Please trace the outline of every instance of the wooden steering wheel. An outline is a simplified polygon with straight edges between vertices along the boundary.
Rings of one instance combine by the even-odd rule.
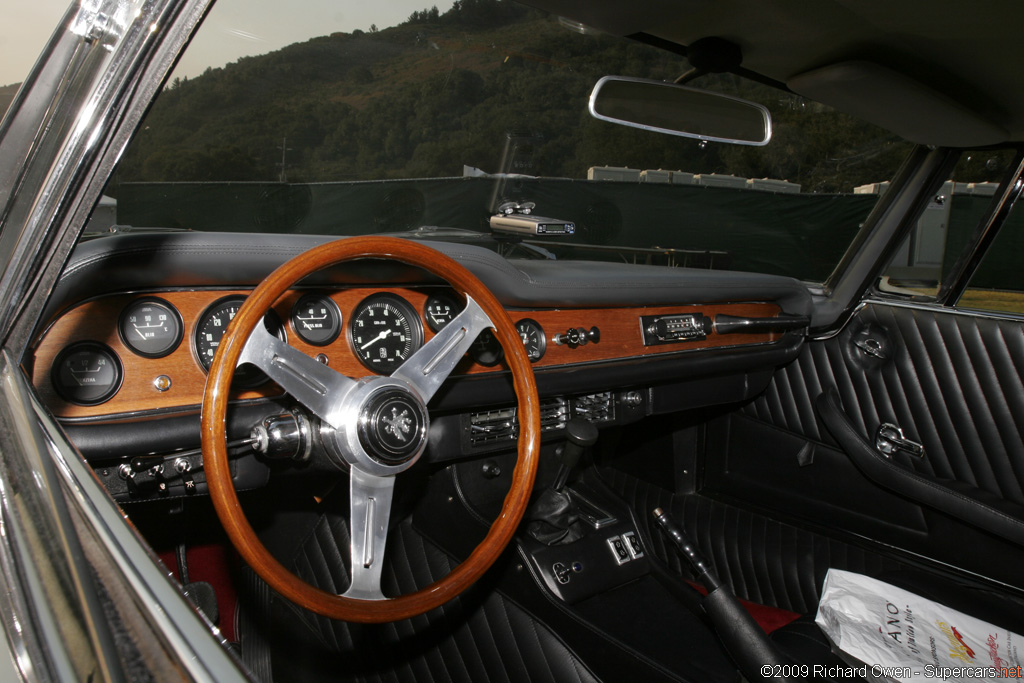
[[[284,263],[253,291],[228,327],[210,369],[202,406],[202,447],[209,490],[219,518],[240,555],[272,588],[298,605],[329,618],[368,623],[388,622],[419,615],[443,604],[470,586],[493,564],[512,537],[527,506],[538,466],[540,431],[537,387],[525,349],[506,311],[481,281],[452,259],[429,247],[398,238],[350,237],[318,246]],[[479,546],[447,576],[415,593],[388,599],[381,593],[380,582],[395,476],[413,465],[426,447],[429,418],[426,405],[481,331],[492,326],[512,372],[520,423],[517,466],[500,514]],[[319,419],[326,457],[349,473],[352,582],[345,594],[337,595],[309,585],[282,565],[265,549],[245,517],[233,486],[226,449],[225,420],[231,382],[237,364],[255,364]],[[466,297],[466,308],[388,377],[377,376],[349,379],[278,339],[259,324],[268,308],[291,286],[313,272],[344,261],[369,258],[390,259],[421,268],[444,279]]]

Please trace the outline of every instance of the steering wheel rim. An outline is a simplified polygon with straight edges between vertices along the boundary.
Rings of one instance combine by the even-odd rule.
[[[490,567],[510,541],[528,505],[539,462],[540,427],[537,389],[530,362],[512,322],[502,305],[479,279],[451,258],[425,245],[396,238],[374,237],[350,237],[320,245],[286,262],[259,284],[239,310],[228,327],[211,366],[203,400],[201,430],[204,467],[213,504],[229,538],[245,561],[276,591],[298,605],[329,618],[366,623],[379,623],[417,616],[443,604],[470,586]],[[517,463],[512,476],[512,484],[498,516],[485,537],[469,557],[445,577],[416,592],[392,598],[366,599],[333,594],[308,584],[278,562],[263,546],[243,513],[232,481],[226,448],[225,423],[231,380],[250,336],[269,309],[288,288],[314,272],[342,262],[367,258],[390,259],[420,268],[446,280],[456,290],[467,295],[467,303],[476,302],[490,320],[512,372],[520,423]]]

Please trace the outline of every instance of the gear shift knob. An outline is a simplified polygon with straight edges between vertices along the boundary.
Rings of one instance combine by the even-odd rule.
[[[566,424],[566,442],[558,451],[561,461],[559,469],[554,480],[552,488],[556,491],[561,491],[564,486],[569,475],[577,463],[584,450],[596,443],[599,433],[597,428],[590,422],[582,418],[572,418]]]

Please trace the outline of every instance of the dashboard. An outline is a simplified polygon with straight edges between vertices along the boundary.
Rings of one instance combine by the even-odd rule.
[[[221,338],[249,290],[203,290],[113,294],[78,304],[60,316],[44,333],[34,355],[32,381],[50,410],[59,418],[125,417],[151,411],[196,407],[201,403],[207,372]],[[390,373],[463,308],[463,300],[453,291],[443,287],[356,287],[341,289],[294,289],[283,295],[264,319],[267,328],[306,354],[350,377]],[[509,310],[535,368],[552,368],[698,350],[771,343],[781,337],[781,331],[716,333],[713,321],[720,316],[748,319],[775,318],[781,310],[776,303],[748,303],[590,309]],[[471,375],[506,371],[502,349],[487,332],[476,341],[454,375]],[[243,399],[277,396],[283,392],[256,371],[242,366],[235,375],[235,398]],[[686,328],[670,333],[669,324]]]
[[[198,417],[210,363],[227,326],[252,289],[282,264],[332,237],[220,233],[142,233],[97,238],[77,245],[48,304],[30,350],[21,362],[43,401],[116,499],[128,501],[205,492]],[[538,387],[543,439],[559,439],[569,418],[582,417],[602,427],[688,409],[750,399],[765,388],[775,367],[795,358],[803,342],[812,300],[803,283],[770,275],[611,263],[511,260],[472,244],[428,243],[468,268],[501,301],[527,349]],[[268,329],[302,352],[351,378],[392,372],[459,312],[465,300],[444,282],[422,270],[390,260],[373,258],[336,264],[311,275],[283,294],[263,318]],[[485,331],[431,401],[428,461],[440,462],[512,449],[517,437],[514,392],[502,350]],[[237,368],[226,428],[236,489],[264,486],[272,466],[255,455],[251,445],[254,426],[295,411],[291,398],[254,368]]]

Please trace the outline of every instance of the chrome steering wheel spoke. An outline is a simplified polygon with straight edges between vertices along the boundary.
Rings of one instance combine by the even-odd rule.
[[[249,337],[238,361],[238,365],[245,363],[255,365],[299,402],[332,427],[341,427],[343,419],[342,410],[343,398],[356,386],[356,382],[308,356],[270,333],[263,325],[257,325]]]
[[[380,587],[382,569],[395,480],[394,476],[378,476],[366,473],[353,466],[350,472],[350,538],[351,584],[342,596],[370,600],[381,600],[385,599]]]
[[[467,295],[466,308],[447,324],[393,373],[391,377],[403,380],[415,388],[425,405],[433,396],[482,331],[493,327],[493,323],[477,302]]]

